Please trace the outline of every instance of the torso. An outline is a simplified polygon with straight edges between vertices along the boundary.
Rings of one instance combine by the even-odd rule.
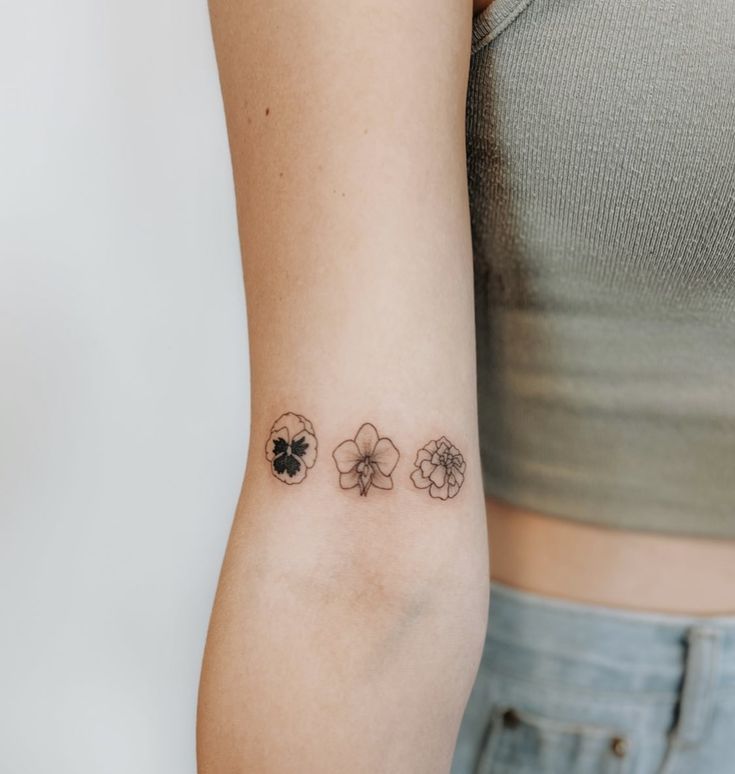
[[[622,608],[696,615],[735,614],[735,540],[696,538],[679,535],[608,528],[517,507],[489,496],[486,501],[490,554],[491,576],[509,585],[550,596]],[[473,14],[477,15],[490,5],[489,0],[473,0]]]
[[[556,597],[615,607],[696,615],[735,614],[735,541],[693,538],[611,529],[576,522],[518,508],[493,498],[486,498],[491,576],[504,583],[525,590]]]

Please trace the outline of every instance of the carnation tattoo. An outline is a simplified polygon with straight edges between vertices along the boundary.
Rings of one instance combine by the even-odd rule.
[[[364,423],[359,429],[353,439],[343,441],[332,453],[339,473],[339,484],[344,489],[359,487],[360,496],[366,496],[372,485],[381,489],[392,489],[393,483],[391,475],[399,459],[399,452],[393,443],[389,438],[380,436],[375,426],[370,423]]]
[[[466,464],[461,453],[446,437],[443,436],[437,440],[431,440],[425,446],[418,450],[414,465],[415,469],[410,476],[415,486],[421,489],[427,489],[432,497],[445,500],[456,496],[463,484]]]
[[[265,450],[266,458],[270,462],[273,475],[285,484],[297,484],[304,480],[308,469],[314,465],[317,457],[317,441],[312,423],[301,415],[289,412],[280,416],[273,424]]]

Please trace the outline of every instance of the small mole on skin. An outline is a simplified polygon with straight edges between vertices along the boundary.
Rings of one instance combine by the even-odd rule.
[[[279,172],[279,177],[283,177],[283,172]]]
[[[266,107],[265,111],[265,115],[268,116],[270,111],[270,108],[268,107]]]

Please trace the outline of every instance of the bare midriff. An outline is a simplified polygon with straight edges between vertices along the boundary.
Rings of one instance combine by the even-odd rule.
[[[516,588],[558,598],[627,609],[707,616],[735,614],[735,540],[699,538],[607,528],[522,509],[494,498],[486,498],[491,575],[493,579]]]

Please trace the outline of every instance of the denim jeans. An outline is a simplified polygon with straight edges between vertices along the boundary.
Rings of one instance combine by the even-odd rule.
[[[735,616],[694,618],[664,614],[640,613],[556,600],[492,583],[487,637],[482,661],[461,725],[451,774],[735,774]]]

